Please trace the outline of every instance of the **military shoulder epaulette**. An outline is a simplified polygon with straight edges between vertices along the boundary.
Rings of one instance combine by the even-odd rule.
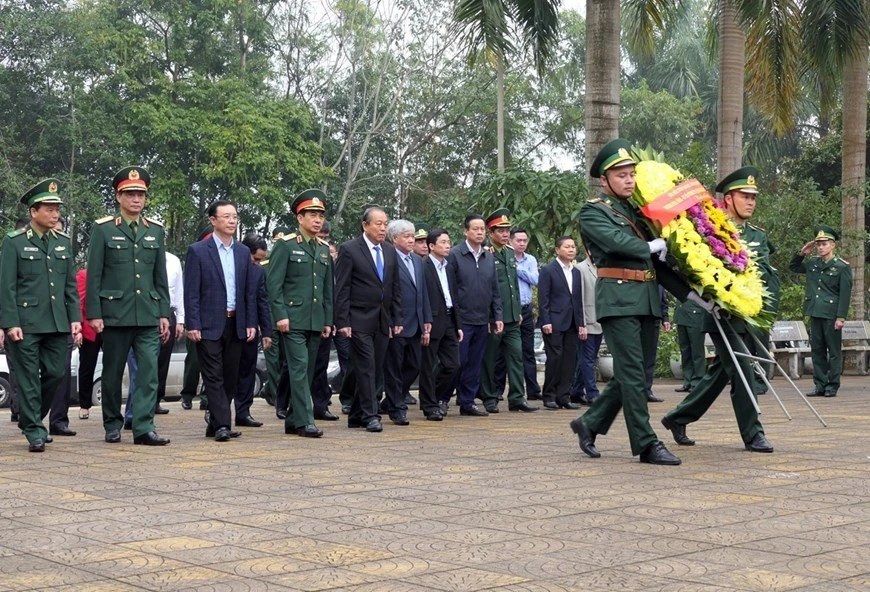
[[[756,230],[767,233],[765,232],[767,231],[763,228],[754,224],[747,222],[747,225]]]
[[[602,201],[603,200],[599,197],[595,197],[587,199],[587,203],[598,203]]]
[[[68,239],[70,238],[69,234],[68,234],[64,232],[55,230],[55,234],[66,238]]]
[[[98,224],[102,224],[106,223],[115,219],[115,217],[111,215],[104,217],[96,220],[95,223]]]
[[[269,264],[269,259],[266,259],[259,262],[259,265],[264,266],[265,266]]]
[[[291,234],[286,234],[280,238],[283,240],[286,241],[292,240],[297,238],[297,234],[295,233],[289,233]]]
[[[16,229],[18,230],[13,230],[7,233],[6,237],[15,237],[20,235],[24,233],[26,229]]]
[[[511,245],[507,244],[503,246],[505,247],[503,248],[511,249],[509,250],[514,250],[514,249]]]
[[[151,223],[161,227],[163,227],[163,224],[160,222],[156,220],[151,218],[145,217],[145,220],[149,223]]]
[[[319,237],[316,237],[319,244],[324,245],[322,246],[327,246],[329,245],[328,241],[325,240]]]

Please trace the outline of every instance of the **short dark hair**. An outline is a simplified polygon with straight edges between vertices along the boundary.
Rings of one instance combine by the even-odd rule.
[[[484,218],[481,214],[471,213],[465,217],[463,224],[465,229],[468,230],[470,227],[470,223],[475,220],[480,220],[485,222]]]
[[[331,234],[331,226],[329,221],[325,219],[321,227],[320,233],[323,234],[327,234],[327,235]]]
[[[528,237],[528,232],[524,229],[520,227],[512,227],[510,233],[510,238],[514,238],[516,234],[521,233],[526,234]]]
[[[431,229],[427,236],[427,245],[436,244],[438,239],[443,235],[448,234],[446,230],[437,227]]]
[[[268,247],[264,238],[255,233],[249,233],[242,239],[242,244],[248,248],[253,255],[256,251],[261,250],[267,251]]]
[[[555,248],[559,248],[563,245],[565,241],[570,240],[574,241],[576,244],[576,242],[572,236],[568,235],[564,235],[558,237],[555,242]]]
[[[207,210],[207,214],[209,218],[217,216],[217,211],[219,207],[227,206],[231,206],[235,207],[234,203],[224,200],[217,200],[211,204]]]
[[[15,228],[17,230],[25,228],[31,221],[31,217],[29,216],[22,216],[16,221]]]
[[[371,222],[371,215],[375,212],[383,212],[386,216],[386,211],[382,207],[378,206],[370,206],[365,209],[362,216],[362,222],[367,224]]]

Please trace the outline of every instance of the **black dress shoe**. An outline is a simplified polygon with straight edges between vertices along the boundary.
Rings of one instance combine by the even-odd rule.
[[[660,465],[677,465],[681,464],[681,460],[667,450],[667,449],[661,441],[656,441],[645,449],[640,455],[640,462],[644,463]]]
[[[341,408],[341,413],[345,415],[349,414],[351,410],[351,406],[349,405],[342,405]]]
[[[181,401],[181,405],[182,409],[187,410],[191,410],[192,408],[192,400],[182,399]]]
[[[315,413],[313,417],[317,420],[334,421],[338,421],[339,417],[333,414],[328,410],[323,411],[325,412],[319,413]]]
[[[162,407],[159,403],[155,409],[155,414],[159,415],[163,415],[167,414],[171,411],[170,410]]]
[[[598,458],[601,456],[599,451],[595,448],[595,438],[596,434],[589,429],[583,422],[581,417],[577,417],[569,423],[573,432],[578,435],[579,442],[581,450],[591,458]]]
[[[206,410],[208,409],[208,405],[206,400],[200,399],[199,408],[201,410]]]
[[[263,422],[257,421],[253,417],[249,415],[249,416],[238,418],[240,417],[236,417],[235,424],[238,427],[250,427],[255,428],[263,426]]]
[[[155,432],[151,431],[134,438],[134,444],[138,445],[157,446],[163,446],[170,443],[170,439],[160,436]]]
[[[447,401],[440,401],[439,403],[439,407],[443,416],[445,417],[448,415],[449,409],[449,402]]]
[[[241,437],[242,433],[237,431],[229,430],[229,438],[236,438]],[[206,437],[212,438],[216,436],[216,431],[211,428],[207,428],[206,433]]]
[[[570,401],[569,397],[565,397],[557,402],[558,406],[565,409],[574,410],[580,409],[580,405],[577,404]]]
[[[404,397],[404,401],[406,405],[416,405],[419,401],[414,397],[409,394]]]
[[[29,443],[29,452],[44,452],[45,448],[45,442],[43,439],[39,438],[34,440]]]
[[[132,421],[129,421],[125,420],[124,423],[124,429],[127,430],[132,430],[133,426],[132,425]]]
[[[581,406],[591,406],[591,403],[585,395],[570,395],[570,401]]]
[[[527,400],[542,400],[542,396],[541,393],[533,393],[527,395]]]
[[[560,408],[560,405],[554,401],[547,401],[543,403],[543,407],[546,409],[557,410]]]
[[[497,404],[491,404],[489,405],[484,405],[484,407],[485,411],[489,414],[497,414],[499,413],[499,409]]]
[[[215,441],[222,442],[229,441],[232,437],[230,428],[225,427],[220,427],[215,431],[214,436]]]
[[[481,409],[476,405],[472,405],[472,406],[464,408],[460,408],[460,415],[469,416],[489,416],[489,411]]]
[[[824,395],[824,397],[829,398],[838,396],[836,392],[825,392]]]
[[[691,388],[688,386],[681,386],[681,387],[674,389],[674,392],[682,393],[691,391]]]
[[[661,422],[664,427],[671,431],[675,442],[679,445],[686,446],[691,446],[695,444],[695,441],[687,437],[686,432],[686,425],[677,423],[677,422],[667,416],[662,418]]]
[[[516,412],[534,412],[540,409],[539,407],[530,405],[524,401],[522,403],[514,405],[509,405],[509,411]]]
[[[105,441],[108,443],[117,443],[121,442],[120,430],[108,430],[105,435]]]
[[[371,419],[365,426],[366,431],[374,433],[381,432],[383,429],[380,420],[376,419]]]
[[[647,402],[663,402],[663,399],[659,398],[654,395],[652,391],[647,391],[646,396]]]
[[[390,416],[391,421],[396,425],[402,426],[406,426],[410,424],[410,422],[407,417],[407,413],[401,412],[403,413],[395,414]]]
[[[442,421],[444,417],[440,411],[435,411],[431,412],[424,412],[424,416],[426,420],[431,421]]]
[[[367,427],[365,426],[367,425],[360,421],[354,420],[350,420],[349,418],[347,426],[349,428],[362,428]]]
[[[285,410],[277,410],[276,413],[277,418],[282,420],[286,419],[287,415],[287,411]]]
[[[13,423],[17,423],[19,420],[19,413],[13,412],[10,415],[10,421]]]
[[[816,391],[818,390],[815,390],[805,393],[806,398],[807,397],[819,397],[824,396],[824,392]]]
[[[749,443],[745,445],[746,449],[752,452],[771,453],[774,451],[773,445],[767,440],[763,432],[758,432]]]
[[[53,442],[54,441],[52,436],[50,434],[46,436],[45,437],[44,439],[46,444],[49,444]]]
[[[294,433],[300,437],[317,438],[321,437],[324,432],[312,424],[310,424],[305,426],[297,428],[291,431],[285,428],[285,433],[289,434]]]
[[[75,436],[76,432],[70,429],[66,426],[58,425],[60,426],[51,426],[48,432],[52,435],[63,436]]]

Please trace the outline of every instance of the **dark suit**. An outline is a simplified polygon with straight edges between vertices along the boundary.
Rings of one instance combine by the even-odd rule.
[[[240,361],[237,391],[235,398],[236,419],[250,417],[250,410],[254,396],[254,388],[259,341],[263,337],[272,337],[272,324],[265,279],[265,271],[261,265],[251,262],[249,281],[256,286],[256,300],[257,324],[259,329],[258,338],[244,344]]]
[[[398,322],[403,328],[402,333],[394,336],[389,342],[385,371],[385,401],[382,407],[392,416],[406,412],[405,393],[419,373],[421,357],[421,336],[424,330],[424,323],[432,323],[432,316],[429,296],[421,258],[413,253],[409,254],[413,272],[413,277],[402,252],[397,253],[403,315]]]
[[[184,278],[185,325],[188,331],[200,330],[202,339],[196,345],[204,387],[208,397],[210,414],[209,429],[214,430],[231,427],[230,402],[236,393],[242,349],[248,328],[256,328],[258,324],[257,303],[257,284],[251,272],[250,250],[237,241],[232,242],[235,283],[235,311],[227,311],[227,286],[215,238],[193,244],[188,248]]]
[[[562,267],[557,259],[541,268],[538,287],[539,321],[541,328],[548,325],[553,328],[550,334],[544,333],[543,338],[546,355],[545,380],[542,395],[545,402],[558,402],[565,405],[569,402],[577,351],[579,345],[578,328],[585,326],[583,311],[582,276],[579,270],[572,265],[571,270],[572,284],[570,289]]]
[[[460,325],[457,307],[448,308],[445,296],[436,266],[438,262],[430,255],[423,258],[423,265],[432,316],[432,326],[429,345],[422,349],[422,357],[419,394],[420,407],[426,415],[439,411],[439,403],[449,401],[455,384],[456,376],[459,370],[459,348],[458,333]],[[456,302],[456,286],[455,271],[449,263],[445,269],[451,305]],[[436,376],[435,372],[436,361],[441,365]]]
[[[395,326],[402,317],[401,304],[401,288],[395,247],[387,243],[381,243],[383,262],[383,281],[379,278],[371,251],[363,235],[341,245],[335,267],[336,289],[334,312],[337,329],[348,327],[352,328],[350,356],[354,395],[348,420],[350,425],[365,423],[379,418],[376,385],[382,381],[384,363],[390,335],[390,327]]]

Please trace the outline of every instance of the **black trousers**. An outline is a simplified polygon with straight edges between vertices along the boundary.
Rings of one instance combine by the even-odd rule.
[[[83,340],[79,352],[78,385],[78,397],[81,409],[91,409],[92,403],[95,368],[102,345],[102,338],[100,334],[96,334],[96,341]]]
[[[175,326],[177,321],[174,309],[170,314],[169,321],[169,337],[166,343],[162,343],[158,354],[157,371],[158,375],[157,406],[165,398],[166,390],[166,383],[171,359],[171,355],[176,342]]]
[[[235,399],[236,419],[249,417],[254,397],[254,389],[259,340],[256,339],[252,341],[243,343],[239,365],[238,384],[236,390]]]
[[[543,339],[546,355],[545,378],[542,397],[545,402],[552,402],[567,403],[569,400],[576,362],[577,351],[580,341],[578,335],[578,329],[574,324],[566,331],[554,331],[550,334],[543,334]]]
[[[391,415],[407,411],[407,405],[405,401],[405,394],[413,383],[420,371],[421,353],[421,330],[412,336],[401,336],[390,339],[387,351],[387,356],[384,371],[384,385],[385,399],[381,408]]]
[[[217,340],[202,340],[197,343],[197,353],[210,413],[209,427],[214,429],[231,427],[232,422],[231,411],[231,401],[236,393],[239,369],[243,346],[246,343],[237,337],[234,318],[227,318],[222,336]]]
[[[329,406],[332,394],[332,390],[328,378],[328,367],[332,341],[332,337],[321,339],[315,361],[314,374],[311,386],[311,393],[314,415],[320,415],[327,411]]]
[[[520,325],[523,368],[526,395],[539,395],[543,391],[537,380],[537,363],[534,352],[534,342],[535,318],[532,304],[522,305],[522,321]],[[503,354],[499,353],[496,364],[495,375],[495,385],[499,393],[503,393],[506,383],[506,368]]]
[[[69,427],[69,422],[68,412],[71,401],[72,388],[71,363],[72,352],[75,347],[71,335],[68,340],[67,345],[65,368],[65,372],[52,401],[49,416],[49,426],[60,427]]]
[[[439,402],[448,401],[452,396],[460,366],[459,345],[457,334],[457,328],[451,319],[446,332],[441,338],[431,338],[429,346],[422,348],[422,356],[420,372],[419,395],[420,408],[425,413],[431,413],[439,410]],[[439,366],[436,374],[436,362]]]
[[[378,385],[383,383],[383,371],[386,354],[390,337],[380,332],[369,333],[353,331],[350,341],[350,357],[353,375],[353,398],[348,419],[349,422],[367,423],[373,419],[381,419],[378,410]]]

